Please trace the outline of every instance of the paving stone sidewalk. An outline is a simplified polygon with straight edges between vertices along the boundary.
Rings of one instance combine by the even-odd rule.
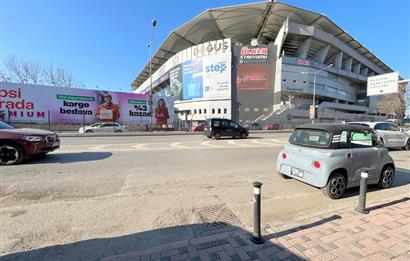
[[[264,229],[265,244],[255,245],[249,239],[250,233],[241,229],[234,231],[160,246],[145,250],[133,251],[125,254],[108,257],[102,260],[107,261],[132,260],[143,261],[153,260],[157,261],[192,260],[290,260],[369,260],[410,260],[410,199],[406,196],[367,204],[371,212],[367,215],[356,213],[353,207],[346,208],[331,212],[309,217],[309,222],[291,225],[282,223],[268,223]]]

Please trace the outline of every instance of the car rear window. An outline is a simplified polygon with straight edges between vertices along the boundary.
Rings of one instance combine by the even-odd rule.
[[[293,133],[289,139],[289,142],[293,144],[312,147],[318,147],[322,148],[324,147],[328,147],[330,140],[330,136],[329,132],[323,130],[301,129],[296,129]]]

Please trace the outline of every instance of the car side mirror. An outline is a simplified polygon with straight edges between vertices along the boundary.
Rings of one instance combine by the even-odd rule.
[[[404,128],[400,128],[400,132],[404,132],[406,130]]]

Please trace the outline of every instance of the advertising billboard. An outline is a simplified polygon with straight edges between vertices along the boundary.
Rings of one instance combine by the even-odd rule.
[[[182,69],[183,91],[183,99],[188,100],[198,98],[203,98],[203,76],[202,59],[200,58],[198,59],[185,61],[182,65]]]
[[[203,58],[203,88],[204,98],[231,98],[231,55],[229,52],[228,54],[224,54],[212,56],[208,56]]]
[[[149,95],[117,92],[112,92],[73,88],[65,88],[25,84],[7,83],[1,83],[0,88],[0,111],[9,117],[13,122],[39,122],[64,123],[92,123],[101,121],[108,122],[117,122],[131,124],[150,123],[151,107]],[[173,97],[159,97],[153,96],[153,113],[161,102],[158,100],[163,99],[168,111],[168,124],[172,124],[174,119]]]
[[[367,96],[382,95],[392,93],[397,93],[398,91],[399,74],[395,72],[391,73],[390,73],[369,77],[367,79]]]
[[[240,120],[255,120],[263,114],[269,114],[273,108],[273,83],[272,62],[273,64],[272,47],[269,45],[258,45],[256,46],[234,46],[234,53],[236,65],[236,85],[237,105],[239,110]]]

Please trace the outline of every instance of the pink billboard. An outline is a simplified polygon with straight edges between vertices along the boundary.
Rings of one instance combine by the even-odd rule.
[[[172,124],[174,120],[174,110],[173,97],[161,97],[153,96],[152,101],[153,108],[148,94],[139,94],[93,90],[73,88],[67,88],[10,83],[0,83],[0,113],[2,112],[14,122],[46,122],[50,119],[51,123],[72,123],[117,122],[131,124],[144,124],[150,122],[151,112],[153,113],[153,122],[157,121],[163,124]]]

